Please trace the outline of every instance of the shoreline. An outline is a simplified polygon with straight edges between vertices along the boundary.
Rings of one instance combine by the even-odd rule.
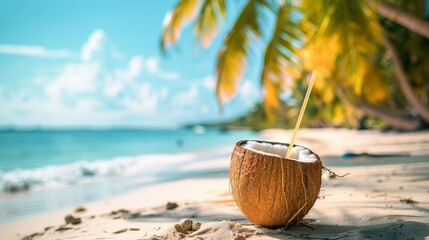
[[[185,153],[165,155],[170,159],[173,159],[170,165],[179,166],[174,168],[174,172],[168,169],[159,171],[139,172],[135,174],[85,180],[78,184],[65,185],[27,191],[20,191],[13,193],[4,193],[0,194],[0,214],[4,214],[0,220],[0,224],[2,224],[39,214],[55,211],[74,206],[79,203],[69,198],[73,198],[73,192],[77,191],[86,198],[76,199],[83,204],[100,201],[122,195],[140,188],[145,188],[161,184],[167,182],[172,182],[204,175],[216,175],[227,172],[227,167],[225,163],[225,158],[219,158],[218,154],[210,150]],[[42,201],[49,199],[50,196],[58,199],[53,207]],[[38,205],[40,208],[33,211],[28,204]],[[144,161],[149,160],[151,155],[144,155]],[[17,208],[16,204],[24,206],[21,210]],[[223,147],[218,149],[226,152],[226,148]],[[175,162],[176,157],[180,157],[180,161]],[[19,213],[22,211],[27,211],[32,210],[28,213]],[[97,192],[102,195],[94,195],[93,192]],[[103,191],[104,187],[108,189]],[[12,215],[6,216],[9,214],[16,214]]]
[[[97,237],[112,239],[141,239],[154,235],[161,236],[182,218],[188,218],[207,224],[219,224],[224,220],[231,220],[249,230],[262,232],[262,236],[258,234],[249,239],[288,239],[292,236],[325,237],[333,238],[358,236],[362,237],[366,234],[375,237],[381,233],[391,237],[392,231],[396,234],[409,234],[404,236],[424,237],[429,236],[429,185],[429,173],[420,169],[429,169],[429,162],[411,165],[405,163],[384,165],[381,169],[379,165],[367,166],[337,167],[333,170],[340,172],[350,172],[346,178],[330,178],[325,175],[325,181],[315,205],[308,215],[304,218],[301,225],[294,226],[284,231],[272,230],[252,225],[239,211],[228,191],[229,178],[225,177],[210,178],[195,178],[164,183],[148,187],[106,200],[82,205],[87,210],[83,213],[75,213],[73,208],[38,215],[17,221],[0,225],[0,231],[6,239],[18,239],[36,233],[44,233],[34,239],[67,239],[71,238],[90,239]],[[69,214],[82,219],[82,223],[75,226],[71,225],[68,231],[55,231],[64,225],[64,217]],[[165,210],[168,202],[178,203],[178,208],[171,210]],[[139,230],[115,234],[115,232],[126,228]],[[113,214],[122,210],[130,211],[125,214]]]
[[[113,239],[144,239],[153,235],[164,235],[182,218],[189,218],[202,222],[204,226],[216,225],[225,234],[234,232],[235,227],[229,229],[221,220],[230,220],[239,225],[249,233],[248,239],[287,239],[293,236],[334,237],[374,235],[377,231],[389,236],[400,233],[424,238],[429,235],[429,158],[425,153],[429,150],[429,132],[384,134],[373,131],[366,132],[340,129],[302,129],[296,142],[306,145],[326,158],[326,165],[339,174],[351,172],[346,178],[331,178],[325,173],[325,182],[314,207],[301,223],[311,227],[296,226],[281,232],[258,227],[251,224],[238,210],[229,192],[229,182],[227,172],[229,161],[228,157],[196,162],[183,168],[187,171],[196,173],[184,179],[176,179],[144,187],[124,194],[99,201],[83,204],[86,213],[74,213],[75,207],[30,216],[20,220],[0,224],[0,231],[6,239],[19,239],[37,232],[43,235],[34,235],[34,239],[64,239],[74,237],[80,239],[93,239],[98,236]],[[353,151],[362,151],[374,153],[409,153],[411,157],[385,158],[376,158],[360,157],[344,160],[338,157],[339,153],[345,153],[352,144],[354,147]],[[261,132],[261,138],[273,141],[284,141],[292,131],[287,130],[270,129]],[[68,214],[82,218],[82,223],[64,231],[54,231],[64,224],[64,217]],[[167,202],[176,202],[180,207],[170,211],[165,209]],[[326,139],[336,143],[336,148],[327,148]],[[128,214],[110,214],[120,209],[129,210]],[[115,231],[126,229],[140,229],[135,231],[128,230],[114,235]],[[129,214],[134,214],[137,218],[129,218]],[[334,157],[326,157],[334,152]],[[208,172],[212,172],[210,176],[204,175]],[[48,226],[54,227],[45,231]]]

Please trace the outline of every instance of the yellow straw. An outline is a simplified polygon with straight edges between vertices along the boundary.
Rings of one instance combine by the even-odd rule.
[[[291,153],[296,136],[302,120],[306,107],[309,97],[317,75],[317,71],[313,71],[312,74],[309,86],[308,87],[304,100],[303,104],[302,104],[298,118],[293,134],[288,150],[286,154],[286,158],[289,158]]]

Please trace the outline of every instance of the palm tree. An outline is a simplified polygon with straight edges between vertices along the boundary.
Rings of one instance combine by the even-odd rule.
[[[395,128],[409,130],[417,129],[429,123],[429,113],[428,102],[429,90],[426,83],[419,89],[415,89],[414,81],[404,69],[404,64],[386,24],[394,22],[427,38],[429,37],[429,23],[421,18],[422,14],[417,11],[422,8],[423,1],[402,1],[352,0],[302,1],[284,0],[247,0],[234,24],[226,36],[218,55],[216,73],[216,93],[220,104],[231,100],[237,94],[237,89],[249,63],[249,55],[263,56],[263,66],[260,79],[264,94],[263,101],[266,115],[269,120],[274,118],[273,112],[283,104],[279,97],[283,90],[302,91],[302,84],[291,84],[303,79],[307,72],[314,69],[319,71],[319,77],[314,90],[315,98],[312,106],[319,109],[318,117],[333,119],[337,116],[343,116],[340,121],[356,121],[361,116],[368,115],[380,118]],[[168,13],[162,36],[161,47],[163,51],[177,42],[184,27],[194,20],[195,39],[205,48],[209,47],[224,20],[233,1],[217,0],[180,0],[172,11]],[[408,13],[392,6],[392,4],[407,5],[411,10],[414,6],[414,12]],[[273,26],[272,33],[262,29],[261,24],[272,20]],[[261,43],[266,47],[262,51],[255,46],[256,41]]]

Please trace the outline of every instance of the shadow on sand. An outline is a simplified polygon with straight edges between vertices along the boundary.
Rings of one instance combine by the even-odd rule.
[[[288,229],[280,234],[285,236],[273,235],[267,232],[267,235],[280,239],[379,239],[383,240],[404,239],[425,239],[425,237],[429,236],[429,226],[423,223],[411,221],[402,221],[400,222],[395,222],[382,224],[357,226],[343,225],[331,225],[315,224],[311,226],[311,230],[308,226],[295,226]]]
[[[183,218],[191,218],[192,220],[204,222],[215,222],[224,220],[228,220],[239,223],[245,227],[254,227],[261,231],[264,235],[277,239],[384,239],[388,240],[397,239],[424,239],[429,236],[429,225],[419,222],[412,221],[392,220],[392,222],[381,224],[347,225],[330,225],[319,224],[313,219],[305,218],[298,224],[281,231],[278,229],[269,229],[254,225],[241,214],[220,212],[217,214],[215,209],[207,210],[197,204],[192,204],[192,206],[185,206],[172,210],[165,210],[165,208],[156,208],[128,214],[125,218],[131,222],[165,222],[178,221]]]

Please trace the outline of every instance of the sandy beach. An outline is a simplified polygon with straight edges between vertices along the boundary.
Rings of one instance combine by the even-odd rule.
[[[188,170],[204,170],[214,173],[209,175],[196,175],[182,180],[166,182],[147,187],[112,198],[58,211],[35,215],[21,220],[0,224],[0,239],[247,239],[429,239],[429,131],[405,133],[382,133],[374,130],[364,131],[341,129],[301,129],[296,143],[308,147],[321,156],[325,166],[339,175],[349,174],[344,177],[336,177],[326,171],[319,197],[309,214],[297,225],[284,229],[269,229],[254,225],[240,212],[230,194],[228,174],[229,158],[225,157],[202,162],[187,166]],[[261,139],[282,142],[289,142],[292,130],[269,129],[261,132]],[[189,219],[202,225],[197,229],[181,232],[175,225],[182,219]],[[347,152],[375,154],[345,159],[339,157]],[[378,154],[396,154],[396,156],[374,157]],[[229,151],[224,148],[218,151]]]

